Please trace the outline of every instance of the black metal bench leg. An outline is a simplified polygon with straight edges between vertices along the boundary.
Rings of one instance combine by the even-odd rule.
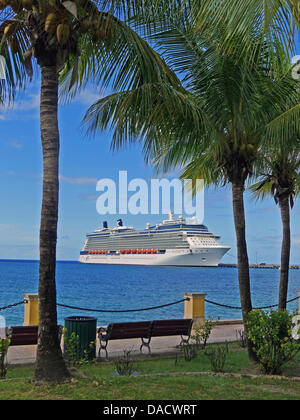
[[[181,341],[180,346],[184,344],[189,344],[190,337],[189,336],[186,340],[181,334]]]
[[[141,346],[140,347],[140,351],[141,353],[144,346],[148,348],[149,354],[151,354],[151,350],[150,346],[151,338],[147,340],[149,341],[147,343],[144,338],[141,338],[142,342]]]
[[[105,352],[105,356],[107,360],[108,358],[108,354],[107,349],[108,341],[104,343],[106,344],[104,346],[101,341],[100,339],[99,341],[100,347],[98,353],[98,357],[101,358],[101,350],[104,350]]]

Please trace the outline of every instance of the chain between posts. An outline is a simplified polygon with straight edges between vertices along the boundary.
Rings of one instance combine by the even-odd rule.
[[[162,308],[171,306],[182,303],[186,301],[190,301],[190,298],[186,298],[181,300],[174,302],[157,306],[145,308],[136,309],[120,310],[113,310],[95,309],[85,308],[68,305],[57,303],[58,307],[89,312],[108,313],[123,313],[138,312],[154,310]],[[219,303],[206,299],[205,298],[205,302],[210,304],[228,309],[237,310],[242,310],[242,308],[234,306]],[[27,300],[23,300],[23,301],[12,304],[2,307],[0,307],[0,311],[13,308],[29,302]],[[278,307],[278,304],[273,305],[262,307],[257,307],[252,309],[259,310],[270,309]],[[299,299],[299,297],[297,297],[288,301],[287,300],[287,304],[291,303]]]

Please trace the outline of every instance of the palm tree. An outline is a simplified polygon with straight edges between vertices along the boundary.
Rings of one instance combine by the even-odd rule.
[[[85,82],[94,80],[98,83],[111,83],[112,87],[138,87],[145,81],[167,80],[172,84],[178,85],[179,81],[159,56],[130,26],[113,14],[107,3],[104,9],[98,9],[98,1],[90,0],[61,2],[57,0],[1,0],[0,9],[4,10],[5,17],[0,27],[1,40],[1,51],[8,59],[8,67],[14,69],[12,73],[22,79],[23,74],[19,70],[26,70],[28,77],[32,79],[35,62],[41,71],[40,121],[43,156],[43,197],[41,215],[40,241],[39,292],[39,332],[36,364],[34,377],[34,381],[60,382],[69,379],[69,373],[64,363],[58,338],[55,277],[59,184],[59,152],[60,142],[57,118],[59,78],[61,72],[64,68],[69,90],[77,81],[81,86]]]
[[[173,69],[183,76],[185,89],[171,86],[166,83],[143,84],[139,88],[113,94],[96,102],[88,111],[85,117],[85,123],[89,132],[94,133],[109,127],[114,130],[113,139],[114,147],[120,147],[127,143],[138,140],[143,142],[146,159],[155,163],[157,167],[166,170],[172,167],[181,168],[183,178],[196,179],[204,179],[207,185],[214,184],[218,185],[231,184],[234,217],[238,254],[238,272],[241,303],[244,321],[252,308],[244,203],[244,194],[246,182],[253,173],[253,166],[262,143],[267,141],[275,143],[280,139],[287,139],[293,131],[299,130],[299,95],[296,90],[296,81],[292,79],[289,60],[280,44],[274,41],[271,51],[254,29],[247,41],[247,48],[252,54],[241,54],[246,49],[242,39],[236,38],[230,54],[226,54],[220,49],[227,37],[229,25],[226,20],[215,29],[213,39],[205,32],[200,32],[187,14],[181,15],[178,21],[174,20],[172,29],[157,35],[160,49]],[[253,357],[252,346],[249,342],[249,356]],[[271,74],[271,58],[275,65]],[[249,43],[253,46],[249,50]]]
[[[300,193],[300,164],[299,141],[291,152],[286,146],[282,145],[273,151],[268,153],[258,165],[257,172],[260,176],[260,181],[250,187],[251,190],[256,198],[264,199],[268,196],[273,196],[275,202],[280,208],[283,230],[281,258],[280,286],[279,293],[279,310],[286,310],[287,304],[291,244],[290,213],[290,208],[293,209],[295,197]]]

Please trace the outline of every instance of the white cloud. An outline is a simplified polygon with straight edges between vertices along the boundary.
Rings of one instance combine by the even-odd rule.
[[[23,149],[23,145],[20,141],[12,139],[12,140],[7,141],[5,140],[6,141],[1,141],[0,139],[0,141],[7,146],[14,149],[19,150]]]
[[[32,93],[27,96],[29,97],[20,101],[16,101],[14,106],[13,107],[14,110],[17,111],[26,111],[36,109],[38,109],[40,105],[40,94],[38,93]]]
[[[108,93],[103,90],[101,91],[97,91],[94,89],[90,88],[86,88],[75,97],[74,100],[75,103],[79,103],[86,106],[90,106],[108,94]]]
[[[99,195],[93,194],[82,194],[78,196],[80,200],[85,201],[96,201],[99,197]]]
[[[0,176],[14,176],[15,174],[15,172],[11,170],[10,170],[0,173]]]
[[[35,244],[27,245],[20,245],[16,243],[17,244],[10,245],[6,244],[4,245],[0,244],[0,255],[2,259],[19,259],[24,260],[29,259],[33,259],[37,260],[39,257],[39,251],[38,244],[34,245]]]
[[[292,236],[292,245],[300,245],[300,235],[294,235],[296,236]]]
[[[10,230],[16,226],[9,224],[0,224],[0,231],[3,231]]]
[[[61,181],[69,184],[76,185],[93,185],[97,183],[97,178],[81,177],[66,177],[62,175],[59,176],[59,177]]]
[[[21,113],[23,117],[38,118],[39,114],[40,94],[35,92],[31,92],[21,98],[16,98],[14,103],[11,105],[4,106],[6,105],[0,107],[0,113],[2,110],[2,114],[0,116],[0,120],[13,120],[18,114],[18,118]]]

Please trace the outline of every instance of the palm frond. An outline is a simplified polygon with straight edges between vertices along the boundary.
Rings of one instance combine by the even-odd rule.
[[[251,54],[251,50],[253,49],[252,38],[253,29],[255,28],[256,34],[266,41],[270,47],[273,45],[274,41],[284,45],[285,50],[290,56],[294,55],[295,49],[295,31],[299,22],[299,16],[296,11],[295,2],[283,0],[223,0],[219,1],[203,0],[195,0],[193,5],[194,13],[198,23],[199,30],[201,30],[204,22],[210,21],[211,34],[213,39],[215,34],[214,29],[219,27],[221,21],[228,31],[226,37],[222,43],[222,49],[230,53],[235,46],[235,39],[239,38],[244,46],[243,55]]]
[[[113,90],[122,91],[126,89],[134,89],[145,83],[156,83],[164,80],[175,86],[180,86],[180,82],[175,73],[171,71],[164,61],[154,49],[136,32],[125,22],[106,12],[99,12],[99,21],[101,21],[107,32],[107,36],[96,42],[91,34],[87,34],[81,41],[80,49],[84,52],[78,57],[78,72],[74,86],[70,94],[72,97],[86,86],[87,82],[92,82],[105,88],[109,87]],[[69,67],[66,67],[62,75],[62,94],[67,94],[72,76],[72,69],[73,61]]]
[[[117,93],[100,100],[89,108],[84,119],[88,132],[95,134],[98,130],[102,130],[108,128],[113,129],[113,147],[119,148],[128,142],[132,142],[137,140],[145,142],[145,149],[146,155],[150,157],[152,145],[156,150],[166,144],[163,142],[160,146],[160,139],[165,139],[170,145],[174,137],[175,130],[177,138],[183,138],[190,135],[190,130],[192,126],[196,133],[205,132],[205,126],[209,124],[209,121],[205,119],[205,115],[199,106],[195,101],[194,97],[186,92],[181,88],[174,88],[171,84],[161,82],[159,83],[146,83],[134,90]]]
[[[273,184],[272,180],[268,177],[267,178],[254,184],[253,184],[248,188],[251,193],[252,196],[257,200],[263,200],[269,196],[273,196],[272,186]]]
[[[0,55],[4,58],[5,64],[5,79],[0,79],[0,97],[8,104],[14,97],[17,90],[25,87],[27,79],[24,64],[23,55],[28,45],[28,39],[25,32],[21,28],[14,37],[17,48],[13,53],[10,46],[11,41],[4,36],[4,30],[7,25],[7,22],[14,22],[14,13],[10,10],[6,8],[6,9],[0,11]]]

